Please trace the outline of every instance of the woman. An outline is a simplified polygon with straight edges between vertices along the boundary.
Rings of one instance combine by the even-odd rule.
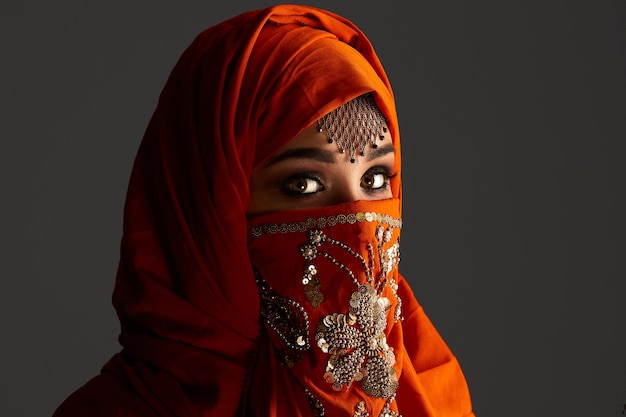
[[[183,53],[167,82],[136,157],[127,195],[121,257],[113,299],[122,326],[120,341],[124,349],[105,365],[101,373],[68,398],[55,413],[55,417],[80,416],[473,416],[468,390],[458,363],[424,314],[403,277],[398,273],[400,217],[400,157],[399,132],[391,86],[366,35],[348,20],[327,11],[304,6],[282,5],[242,14],[202,32]]]

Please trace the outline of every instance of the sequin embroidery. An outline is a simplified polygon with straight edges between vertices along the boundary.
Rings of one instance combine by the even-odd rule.
[[[284,223],[276,224],[278,223],[264,224],[251,227],[252,236],[260,236],[264,234],[268,234],[302,232],[312,229],[330,227],[340,224],[354,224],[358,222],[377,222],[395,228],[402,228],[402,219],[393,217],[386,214],[382,214],[373,212],[356,212],[358,213],[340,214],[336,216],[321,217],[317,219],[310,218],[305,221],[298,222]]]
[[[305,351],[310,349],[309,330],[309,321],[307,313],[301,305],[295,301],[281,296],[274,292],[260,275],[256,270],[256,280],[259,291],[261,303],[261,315],[270,328],[284,341],[284,360],[287,365],[291,366],[302,358],[301,354]]]
[[[300,247],[300,252],[303,258],[308,261],[312,261],[319,256],[325,257],[331,262],[346,273],[357,286],[359,284],[352,270],[340,262],[327,252],[321,250],[321,246],[325,244],[333,245],[342,249],[360,261],[367,276],[368,283],[373,280],[371,269],[364,258],[346,245],[338,241],[328,237],[325,233],[319,230],[311,230],[308,234],[308,242],[304,244]],[[301,282],[303,282],[305,294],[314,307],[318,307],[323,300],[323,296],[319,277],[317,275],[317,269],[313,263],[305,263]]]
[[[369,412],[367,412],[364,401],[360,401],[355,408],[355,413],[354,411],[353,417],[368,417],[370,416]]]
[[[394,367],[396,360],[393,347],[388,346],[386,338],[387,317],[393,310],[393,321],[401,320],[401,300],[397,293],[398,286],[393,271],[397,270],[400,258],[399,241],[392,242],[394,229],[402,227],[401,219],[373,212],[360,212],[317,218],[299,222],[262,224],[250,227],[253,235],[307,232],[307,241],[300,245],[299,251],[304,261],[301,280],[306,298],[313,308],[318,308],[324,301],[323,287],[327,268],[318,269],[317,263],[321,257],[332,263],[354,283],[356,288],[344,307],[324,316],[319,322],[314,333],[316,345],[327,356],[323,377],[335,391],[341,391],[355,384],[369,397],[386,399],[385,405],[378,417],[400,417],[398,413],[390,409],[398,387],[398,381]],[[292,366],[302,358],[302,354],[309,348],[309,321],[304,307],[294,300],[279,296],[262,279],[259,285],[264,319],[284,343],[284,358],[287,365]],[[378,222],[370,244],[366,242],[367,252],[364,256],[347,245],[328,236],[333,226],[359,222]],[[324,415],[323,405],[303,385],[314,415]],[[355,408],[355,416],[363,417],[371,415],[364,402],[362,407]],[[346,261],[342,251],[357,262]],[[335,273],[329,276],[336,281]]]
[[[315,338],[318,346],[324,353],[330,354],[324,377],[336,392],[350,386],[355,381],[360,381],[363,391],[370,396],[380,398],[387,398],[395,394],[398,384],[393,366],[395,362],[395,356],[392,348],[388,346],[384,333],[386,326],[386,313],[390,306],[388,299],[379,296],[374,288],[369,284],[362,284],[351,296],[348,314],[335,313],[326,316],[318,326]]]
[[[391,404],[395,398],[395,394],[387,400],[384,406],[379,415],[379,417],[402,417],[402,415],[395,411],[391,410]],[[361,401],[356,405],[353,417],[369,417],[370,413],[367,411],[365,401]]]
[[[388,284],[393,294],[397,301],[394,313],[394,321],[396,322],[402,319],[401,313],[402,305],[402,300],[397,294],[398,285],[393,277],[389,277],[389,273],[394,269],[397,269],[400,261],[400,256],[399,241],[397,241],[385,251],[382,244],[391,242],[392,236],[392,230],[379,225],[376,230],[376,237],[378,241],[378,251],[381,267],[381,276],[379,280],[384,285]]]
[[[336,391],[340,391],[358,381],[366,395],[377,398],[389,398],[395,395],[398,384],[394,368],[395,358],[392,348],[388,346],[384,332],[387,326],[387,313],[392,307],[391,301],[383,295],[383,290],[388,286],[397,300],[394,321],[399,321],[401,301],[396,292],[397,287],[391,271],[397,269],[399,261],[399,241],[390,245],[393,234],[392,228],[378,225],[375,231],[376,245],[376,254],[372,245],[368,244],[369,261],[345,244],[329,237],[326,233],[318,229],[308,231],[308,241],[300,246],[300,252],[305,261],[302,282],[305,288],[305,294],[314,307],[318,307],[323,300],[320,278],[313,262],[319,257],[325,257],[349,276],[358,289],[352,293],[347,312],[326,315],[317,326],[315,338],[318,347],[329,356],[323,377]],[[352,269],[339,261],[323,249],[328,244],[343,249],[359,262],[365,275],[365,283],[360,283]],[[376,268],[376,255],[378,255],[378,275],[373,275]]]
[[[325,417],[325,408],[322,402],[312,394],[308,388],[301,384],[302,388],[306,394],[308,402],[312,412],[315,417]]]

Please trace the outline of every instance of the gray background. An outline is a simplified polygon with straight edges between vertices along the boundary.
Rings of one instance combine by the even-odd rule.
[[[309,2],[349,17],[368,34],[386,67],[397,96],[403,143],[405,198],[402,267],[430,317],[459,358],[470,386],[479,417],[515,416],[620,416],[626,397],[626,295],[624,259],[624,140],[626,136],[626,3],[622,0],[556,1],[501,0],[397,1],[316,1]],[[271,4],[265,1],[66,1],[3,2],[0,8],[0,211],[2,285],[0,291],[0,416],[49,416],[65,397],[97,373],[101,365],[117,350],[118,323],[110,299],[118,257],[123,202],[132,160],[166,77],[183,50],[200,30],[238,13]]]

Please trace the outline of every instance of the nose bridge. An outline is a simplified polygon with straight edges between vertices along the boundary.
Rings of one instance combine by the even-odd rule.
[[[362,199],[360,183],[360,178],[353,178],[353,175],[342,175],[335,183],[332,191],[331,204],[338,204],[355,201],[361,199]]]

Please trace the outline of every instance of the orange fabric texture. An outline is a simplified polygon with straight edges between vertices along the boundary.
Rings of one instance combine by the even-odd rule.
[[[256,243],[271,239],[277,254],[301,244],[302,236],[278,234],[261,235],[258,241],[251,237],[252,222],[274,221],[275,217],[294,222],[312,214],[305,211],[274,213],[247,221],[250,172],[321,116],[357,96],[370,91],[386,118],[396,151],[396,168],[400,172],[400,137],[391,85],[368,39],[353,23],[330,12],[300,5],[281,5],[245,13],[203,31],[186,49],[170,74],[136,156],[127,194],[120,262],[112,301],[121,322],[120,344],[124,348],[103,367],[102,372],[70,396],[57,410],[53,417],[96,416],[176,416],[180,417],[252,415],[265,416],[312,416],[314,411],[299,382],[324,404],[327,416],[353,415],[357,399],[364,399],[372,417],[389,401],[361,395],[357,384],[336,392],[323,377],[327,359],[315,344],[316,326],[326,313],[342,311],[357,285],[348,279],[349,287],[333,289],[339,303],[310,315],[311,358],[291,367],[284,364],[278,341],[261,315],[262,302],[255,276],[255,267],[272,284],[309,311],[310,307],[300,292],[302,271],[289,262],[295,277],[281,283],[283,264],[279,259],[257,255]],[[406,416],[472,416],[471,405],[465,380],[453,355],[430,323],[403,278],[394,271],[397,293],[385,295],[402,300],[403,321],[396,322],[389,316],[386,333],[395,353],[398,386],[393,408]],[[399,175],[390,181],[394,199],[369,205],[363,202],[312,210],[316,216],[332,216],[339,210],[363,212],[373,207],[395,217],[400,217],[401,187]],[[371,239],[374,224],[357,222]],[[333,229],[357,246],[354,233]],[[303,262],[296,252],[293,262]]]
[[[249,219],[249,257],[272,290],[272,295],[282,297],[303,307],[310,327],[311,348],[297,360],[282,360],[289,365],[280,365],[280,359],[299,353],[287,345],[297,334],[288,331],[298,327],[298,320],[290,320],[288,328],[273,325],[282,321],[270,319],[267,331],[269,342],[262,346],[263,357],[278,358],[272,361],[259,360],[252,375],[248,415],[255,415],[254,410],[272,410],[268,415],[295,415],[290,410],[305,410],[312,398],[319,401],[324,411],[313,415],[338,416],[355,415],[359,402],[370,416],[428,416],[472,416],[471,405],[466,384],[458,363],[417,302],[407,282],[397,271],[399,237],[401,220],[399,198],[374,201],[358,201],[320,208],[265,214]],[[351,368],[349,355],[359,348],[347,347],[347,356],[326,354],[319,346],[320,335],[329,340],[338,333],[348,345],[355,341],[364,347],[370,347],[373,341],[385,340],[393,352],[395,377],[381,379],[398,382],[397,395],[379,397],[368,392],[368,375],[386,371],[384,366],[367,369],[367,362],[377,356],[383,356],[384,346],[379,343],[365,355],[365,374],[359,369]],[[361,308],[351,309],[360,289],[367,288],[368,278],[364,262],[372,273],[371,281],[378,290],[376,301],[389,300],[390,308],[386,311],[385,328],[381,335],[377,335],[373,325],[358,321],[328,332],[322,324],[327,320],[333,321],[340,314],[369,315]],[[317,307],[312,303],[300,278],[313,265],[320,283],[319,293],[324,297]],[[337,370],[347,364],[347,374],[363,374],[340,387],[333,388],[336,374],[328,375],[328,363]],[[317,254],[304,259],[304,253],[315,233],[321,233],[326,242],[312,248]],[[273,298],[269,303],[283,305]]]

